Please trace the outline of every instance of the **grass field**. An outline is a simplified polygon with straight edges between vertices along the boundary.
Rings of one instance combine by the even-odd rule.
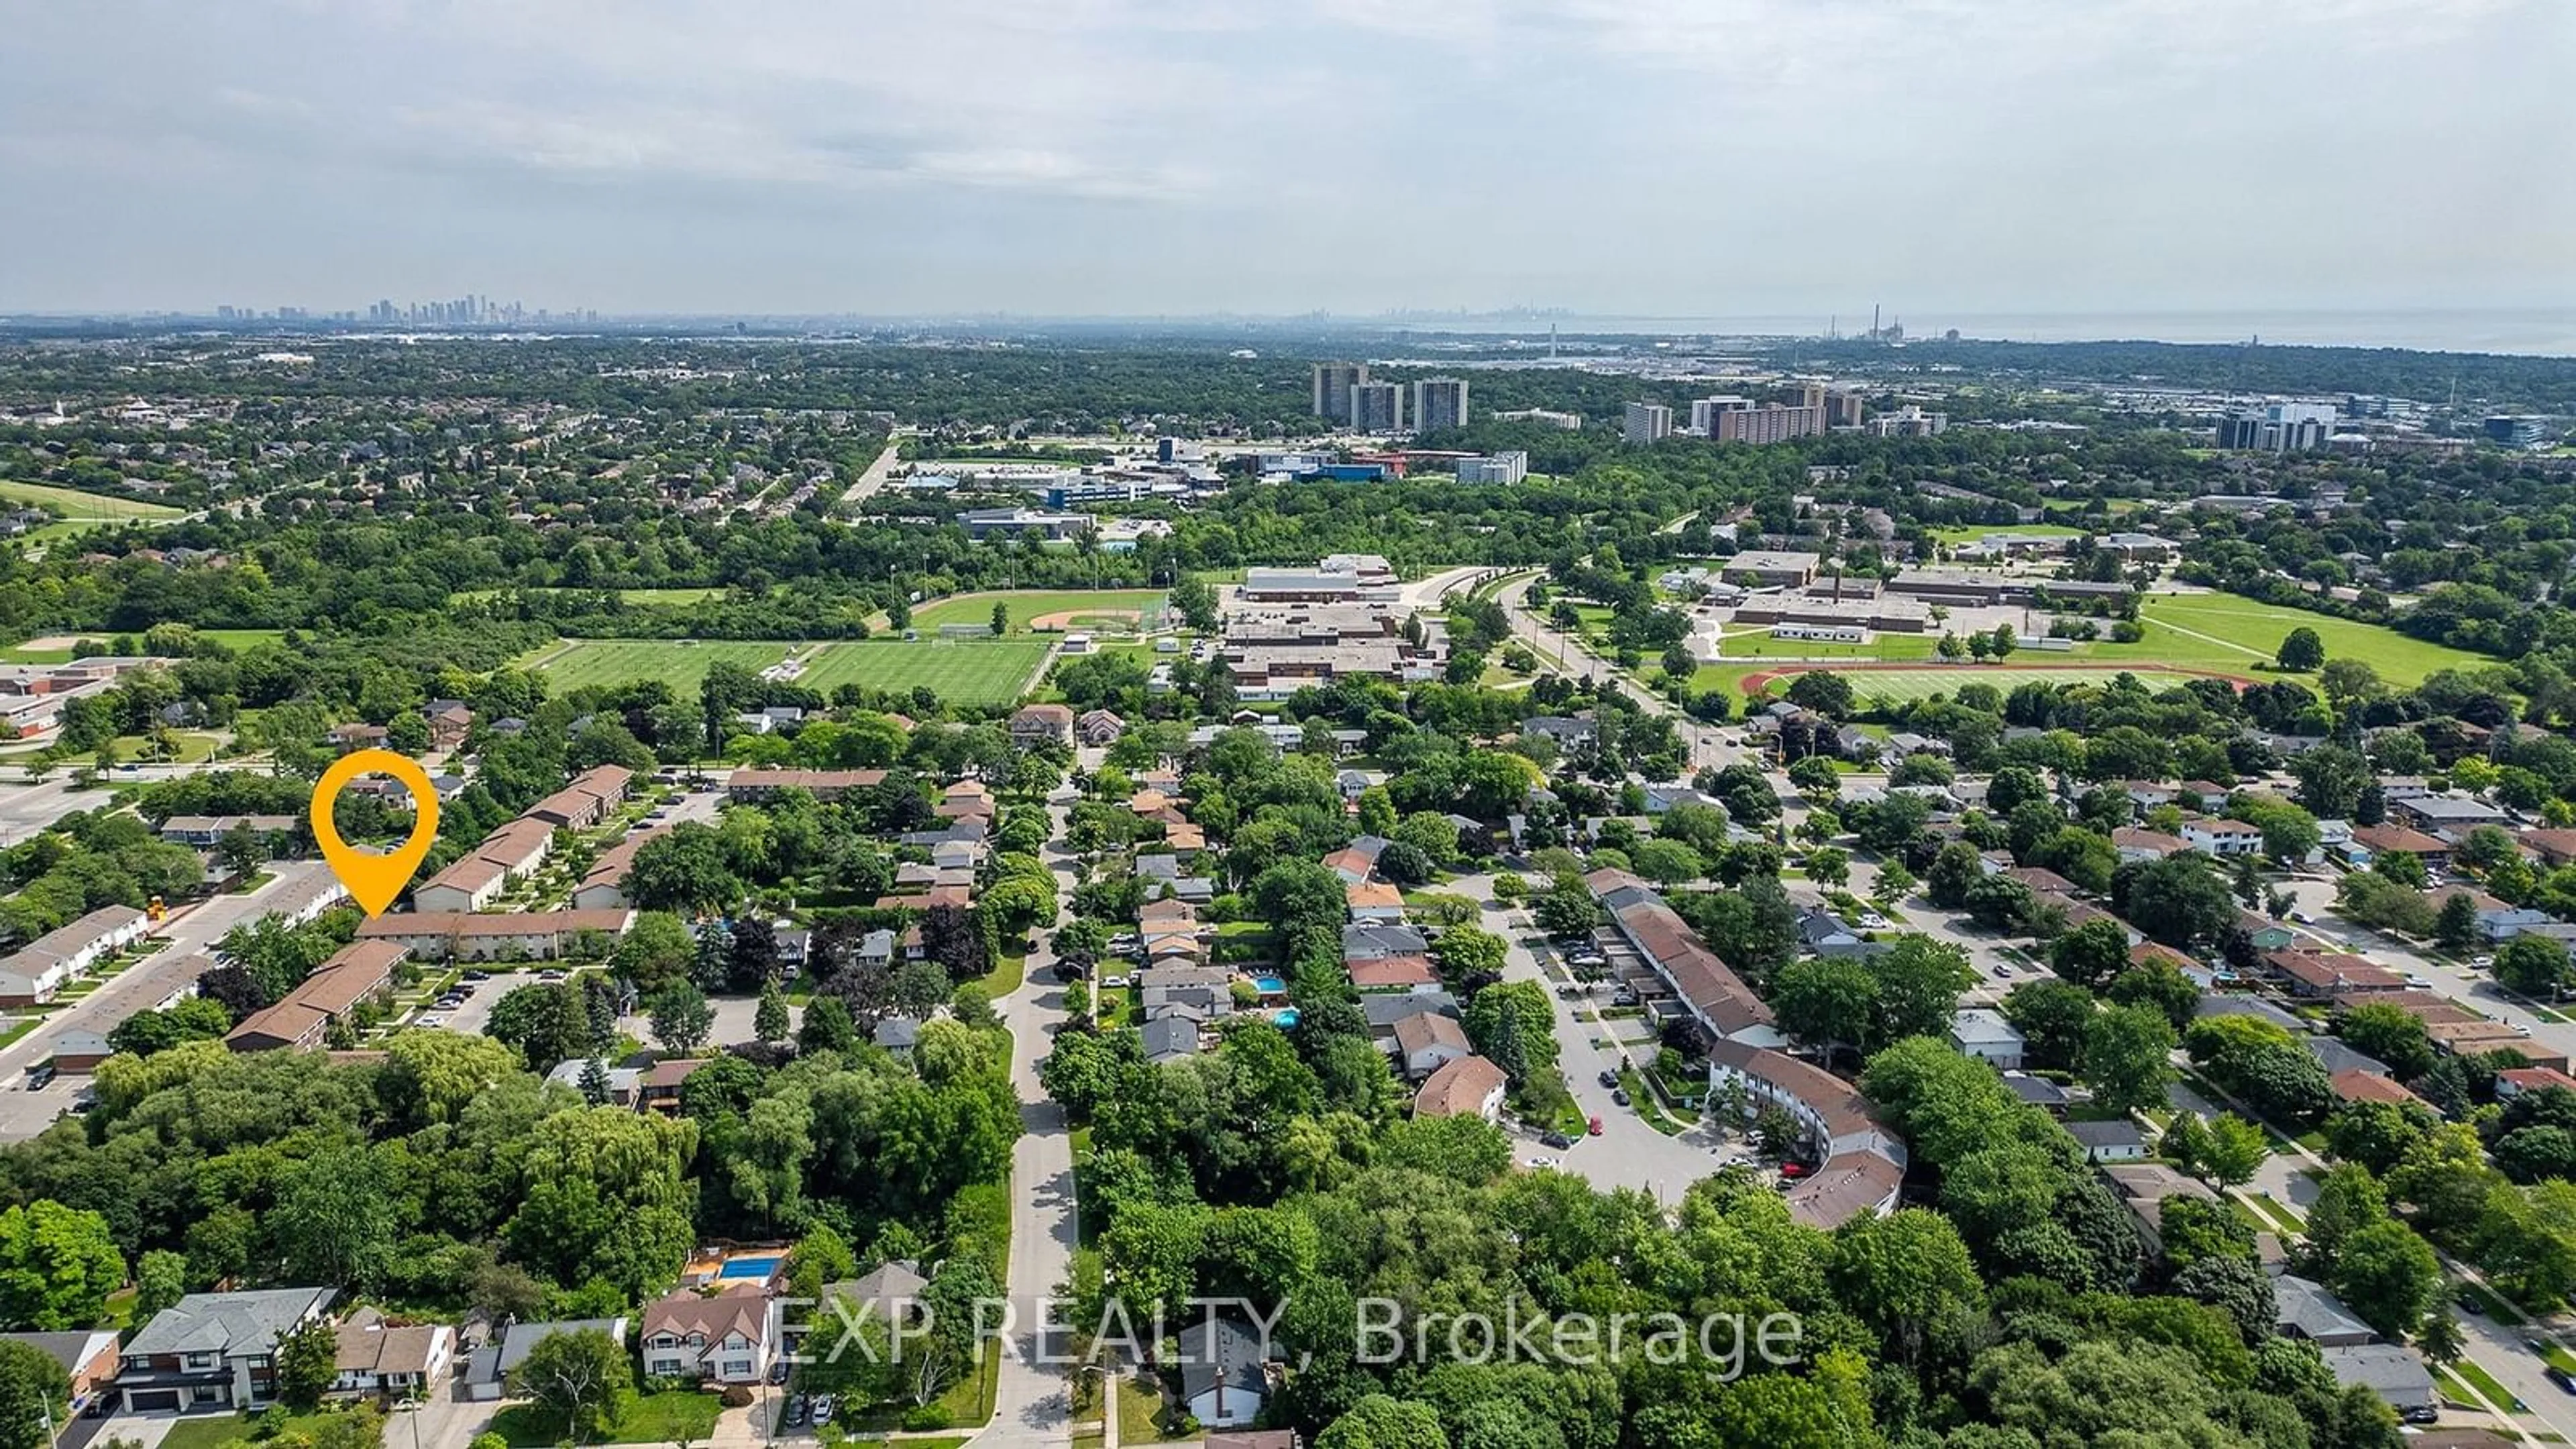
[[[2046,523],[1962,526],[1930,530],[1936,539],[1951,544],[1975,540],[1998,534],[2044,537],[2081,537],[2085,530],[2067,525]]]
[[[609,1427],[604,1437],[607,1443],[632,1444],[703,1443],[712,1432],[720,1407],[715,1394],[694,1389],[636,1395],[627,1412]],[[514,1446],[544,1446],[566,1442],[561,1416],[549,1414],[530,1403],[521,1403],[500,1410],[492,1419],[491,1428]]]
[[[2152,689],[2168,688],[2193,676],[2188,673],[2146,665],[2118,666],[2023,667],[2008,665],[1928,665],[1918,668],[1841,670],[1859,700],[1918,701],[1937,693],[1954,695],[1961,686],[1981,682],[2007,693],[2022,684],[2036,682],[2058,685],[2105,684],[2123,674],[2133,674]],[[1758,693],[1798,672],[1835,668],[1831,663],[1703,667],[1695,682],[1701,690],[1733,683],[1742,693]]]
[[[828,694],[845,681],[898,692],[926,685],[945,700],[969,704],[1004,703],[1018,698],[1050,647],[1040,639],[1012,638],[986,641],[848,641],[822,645],[796,683]]]
[[[2475,668],[2499,662],[2488,657],[2413,638],[2382,626],[2333,618],[2302,610],[2273,606],[2229,594],[2151,595],[2140,608],[2148,636],[2138,645],[2100,645],[2093,655],[2136,655],[2167,663],[2238,669],[2272,658],[2284,636],[2297,627],[2313,628],[2324,642],[2328,657],[2367,661],[2391,684],[2410,685],[2443,668]]]
[[[1053,590],[1010,590],[962,594],[925,603],[912,612],[912,627],[927,636],[943,625],[988,624],[995,602],[1007,604],[1010,634],[1029,634],[1032,620],[1064,613],[1139,611],[1161,603],[1164,597],[1160,591],[1142,590],[1057,591]]]
[[[1867,644],[1841,644],[1806,640],[1773,638],[1767,628],[1755,628],[1743,633],[1726,635],[1721,646],[1725,658],[1802,658],[1883,660],[1927,660],[1936,657],[1938,635],[1878,632]]]
[[[608,590],[626,604],[642,607],[667,607],[692,605],[723,596],[726,589],[711,587],[684,587],[680,588],[632,588]],[[496,588],[461,591],[451,597],[459,601],[471,602],[503,597],[514,590]],[[583,589],[538,587],[516,590],[527,594],[588,593],[597,591]]]
[[[595,685],[613,685],[637,680],[661,679],[685,696],[690,696],[716,661],[731,662],[756,671],[786,658],[791,646],[783,642],[710,641],[687,644],[672,640],[581,640],[550,647],[535,657],[539,667],[559,691]]]
[[[45,507],[61,513],[65,521],[76,523],[128,521],[161,521],[180,516],[183,510],[168,505],[116,498],[77,490],[0,479],[0,500],[15,504],[27,504]]]

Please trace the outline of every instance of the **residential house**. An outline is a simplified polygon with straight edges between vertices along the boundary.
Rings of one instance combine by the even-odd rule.
[[[2450,862],[2450,846],[2444,841],[2402,825],[2385,823],[2375,826],[2359,826],[2352,831],[2352,844],[2371,861],[2384,854],[2403,854],[2415,856],[2428,870],[2445,870]]]
[[[1393,1029],[1398,1070],[1409,1080],[1421,1081],[1445,1064],[1475,1053],[1458,1019],[1435,1013],[1419,1013],[1397,1020]]]
[[[2193,848],[2180,837],[2140,827],[2119,827],[2114,830],[2111,838],[2122,863],[2157,860]]]
[[[213,848],[234,830],[246,828],[258,835],[274,837],[292,834],[299,823],[295,817],[283,815],[244,814],[227,814],[214,816],[174,815],[163,821],[158,833],[163,840],[203,850]]]
[[[1178,1329],[1176,1361],[1181,1381],[1181,1399],[1191,1416],[1210,1428],[1231,1429],[1251,1424],[1259,1415],[1270,1388],[1264,1340],[1240,1319],[1213,1312],[1199,1323]]]
[[[190,1294],[155,1316],[122,1348],[117,1384],[125,1413],[258,1408],[272,1401],[278,1388],[274,1354],[280,1337],[306,1324],[323,1321],[336,1290],[327,1288],[288,1288],[241,1292]]]
[[[1018,709],[1009,719],[1008,730],[1014,745],[1024,749],[1051,742],[1070,745],[1074,739],[1075,713],[1069,706],[1058,704],[1031,704]]]
[[[2132,1120],[2117,1120],[2068,1122],[2065,1129],[2084,1148],[2088,1161],[2094,1163],[2142,1161],[2147,1155],[2147,1146],[2142,1132]]]
[[[2163,1203],[2176,1198],[2190,1198],[2215,1204],[2219,1195],[2206,1184],[2159,1162],[2117,1162],[2100,1165],[2096,1170],[2129,1212],[2151,1252],[2162,1250],[2159,1232]]]
[[[500,1328],[496,1335],[470,1354],[459,1376],[463,1396],[470,1401],[488,1402],[504,1397],[509,1374],[523,1362],[540,1342],[559,1334],[597,1331],[622,1347],[627,1339],[629,1320],[623,1316],[590,1320],[512,1323]]]
[[[2354,1066],[2330,1072],[2330,1083],[2336,1096],[2346,1103],[2377,1102],[2402,1106],[2411,1105],[2429,1107],[2419,1096],[2386,1075]]]
[[[2418,798],[2388,802],[2389,819],[2453,842],[2480,825],[2506,826],[2512,823],[2512,815],[2502,807],[2466,796],[2429,794]]]
[[[630,905],[622,889],[639,851],[666,832],[668,827],[654,827],[631,832],[599,855],[573,892],[571,903],[576,910],[618,910]],[[422,909],[432,908],[420,901],[416,890],[415,903]]]
[[[876,1025],[873,1035],[875,1045],[902,1060],[910,1060],[917,1043],[921,1022],[910,1017],[897,1015],[883,1018]]]
[[[2299,1276],[2286,1274],[2275,1280],[2276,1330],[2284,1336],[2306,1339],[2322,1348],[2352,1346],[2371,1342],[2376,1336],[2373,1330],[2351,1314],[2342,1301],[2322,1284]]]
[[[1351,918],[1356,921],[1400,922],[1404,915],[1404,904],[1401,893],[1394,885],[1376,882],[1361,882],[1346,886],[1346,898]]]
[[[1115,743],[1126,727],[1123,718],[1113,711],[1103,708],[1096,708],[1084,712],[1077,717],[1075,727],[1078,739],[1084,746],[1103,747]]]
[[[2576,1078],[2563,1071],[2550,1068],[2525,1067],[2500,1071],[2496,1076],[2495,1093],[2499,1100],[2509,1100],[2524,1093],[2555,1089],[2576,1093]]]
[[[2366,1388],[2409,1423],[2429,1423],[2438,1417],[2440,1400],[2428,1369],[2416,1351],[2400,1344],[2370,1343],[2324,1348],[2321,1354],[2341,1389]]]
[[[1202,1021],[1195,1012],[1175,1012],[1146,1021],[1141,1028],[1144,1056],[1149,1063],[1156,1065],[1198,1054]]]
[[[335,726],[329,732],[329,739],[344,754],[364,749],[385,747],[389,732],[384,726],[353,721]]]
[[[330,1392],[336,1395],[375,1395],[391,1401],[424,1396],[447,1377],[455,1349],[455,1331],[445,1324],[393,1325],[370,1308],[335,1326],[335,1375]]]
[[[1444,990],[1376,993],[1362,996],[1360,1005],[1373,1041],[1381,1051],[1393,1055],[1398,1049],[1395,1028],[1403,1021],[1416,1015],[1433,1014],[1457,1018],[1460,1010],[1456,998]]]
[[[2017,1070],[2022,1066],[2025,1043],[2022,1034],[1996,1011],[1982,1007],[1955,1011],[1949,1037],[1953,1048],[1963,1054],[1983,1060],[2001,1070]]]
[[[647,1304],[643,1312],[640,1344],[644,1373],[653,1377],[690,1378],[721,1384],[759,1384],[776,1356],[779,1323],[775,1303],[761,1283],[738,1282],[705,1296],[686,1289]]]
[[[471,728],[473,717],[470,707],[461,701],[451,700],[431,701],[424,711],[429,728],[431,747],[436,750],[453,750],[462,746]]]
[[[2407,984],[2402,974],[2374,964],[2360,955],[2291,949],[2265,952],[2261,959],[2266,969],[2291,995],[2308,998],[2328,998],[2358,993],[2405,990]]]
[[[88,1074],[115,1051],[103,1034],[84,1030],[68,1030],[55,1037],[51,1055],[48,1059],[60,1074]]]
[[[1448,1061],[1431,1072],[1417,1092],[1414,1109],[1417,1116],[1434,1117],[1473,1115],[1493,1122],[1499,1115],[1508,1084],[1502,1069],[1484,1057],[1471,1054]]]
[[[2223,858],[2258,856],[2262,848],[2262,831],[2247,822],[2228,819],[2199,818],[2184,821],[2181,837],[2187,846]]]
[[[2476,913],[2478,929],[2488,942],[2497,943],[2528,930],[2553,924],[2556,919],[2547,912],[2536,908],[2512,906],[2483,891],[2463,886],[2453,886],[2432,892],[2432,903],[2439,909],[2446,906],[2451,895],[2463,895],[2469,899]]]
[[[50,1356],[67,1373],[69,1405],[75,1410],[86,1407],[99,1392],[113,1392],[113,1384],[119,1369],[119,1335],[112,1328],[55,1332],[0,1332],[0,1342],[15,1342]]]

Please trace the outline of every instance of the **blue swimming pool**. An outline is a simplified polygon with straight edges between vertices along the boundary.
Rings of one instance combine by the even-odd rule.
[[[1253,984],[1258,991],[1265,995],[1275,995],[1284,994],[1287,988],[1283,978],[1273,975],[1254,976]]]
[[[738,1257],[727,1260],[719,1270],[717,1276],[722,1279],[752,1279],[765,1280],[775,1275],[783,1260],[782,1256],[763,1256],[759,1257]]]
[[[1296,1027],[1300,1018],[1299,1008],[1291,1006],[1278,1009],[1272,1015],[1273,1022],[1282,1029],[1292,1029]]]

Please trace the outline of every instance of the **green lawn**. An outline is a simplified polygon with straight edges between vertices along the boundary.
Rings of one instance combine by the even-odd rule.
[[[988,625],[995,602],[1006,604],[1010,634],[1028,634],[1034,621],[1072,614],[1072,620],[1050,625],[1050,629],[1081,628],[1093,623],[1133,627],[1135,613],[1148,610],[1159,613],[1165,595],[1155,590],[1102,590],[1098,591],[1016,590],[967,593],[929,602],[913,609],[912,627],[927,637],[943,625]]]
[[[199,638],[217,642],[237,651],[246,650],[260,644],[276,642],[282,639],[285,631],[278,629],[240,628],[199,628],[195,632]]]
[[[2228,594],[2151,595],[2140,608],[2148,636],[2137,645],[2098,645],[2092,656],[2131,654],[2165,663],[2239,669],[2270,660],[2287,633],[2302,626],[2316,630],[2326,646],[2327,657],[2357,659],[2370,663],[2390,684],[2411,685],[2444,668],[2474,668],[2498,662],[2489,657],[2412,638],[2385,627],[2270,605]]]
[[[160,1442],[169,1449],[214,1449],[226,1443],[253,1439],[255,1422],[252,1416],[240,1414],[191,1414],[175,1419]],[[313,1436],[316,1431],[329,1428],[336,1411],[326,1409],[310,1415],[290,1416],[282,1433],[288,1435]]]
[[[696,689],[714,663],[723,660],[756,671],[785,658],[791,646],[784,643],[745,641],[583,640],[552,647],[540,656],[540,668],[559,693],[583,687],[657,679],[670,684],[681,696],[693,699]]]
[[[1729,659],[1842,659],[1913,661],[1937,657],[1938,634],[1877,633],[1869,643],[1847,644],[1772,637],[1767,627],[1724,636],[1721,645],[1722,656]]]
[[[1050,647],[1044,639],[1019,637],[984,641],[845,641],[821,645],[796,683],[827,694],[846,681],[900,693],[925,684],[946,701],[970,704],[999,704],[1016,700],[1027,688]]]
[[[1953,544],[1981,539],[1998,534],[2040,537],[2081,537],[2087,530],[2067,525],[2046,523],[1960,526],[1930,530],[1933,536],[1941,542]]]
[[[667,1444],[681,1439],[702,1443],[710,1436],[721,1407],[715,1394],[696,1390],[679,1390],[639,1396],[604,1437],[607,1443]],[[526,1403],[502,1409],[493,1417],[492,1430],[502,1434],[512,1446],[551,1446],[565,1441],[562,1421]],[[181,1446],[185,1449],[212,1449],[208,1446]]]
[[[0,499],[15,504],[30,504],[45,507],[60,513],[68,523],[89,523],[127,521],[161,521],[180,516],[184,510],[168,505],[124,499],[47,485],[0,479]]]

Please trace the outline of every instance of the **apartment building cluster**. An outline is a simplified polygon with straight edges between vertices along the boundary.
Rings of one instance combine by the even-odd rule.
[[[1758,402],[1743,395],[1723,394],[1692,400],[1682,434],[1716,441],[1767,444],[1861,426],[1865,410],[1860,392],[1815,382],[1793,386],[1789,399]],[[1666,405],[1640,401],[1627,404],[1623,419],[1623,441],[1644,446],[1676,434],[1673,410]]]
[[[1433,377],[1406,383],[1372,379],[1367,363],[1317,363],[1312,370],[1312,411],[1315,416],[1341,430],[1369,434],[1429,433],[1464,427],[1469,420],[1469,382],[1459,377]]]
[[[511,887],[534,875],[548,857],[557,829],[587,830],[602,824],[625,797],[632,783],[632,772],[620,766],[604,765],[593,768],[490,833],[474,850],[413,889],[414,908],[428,912],[473,912],[485,910]]]

